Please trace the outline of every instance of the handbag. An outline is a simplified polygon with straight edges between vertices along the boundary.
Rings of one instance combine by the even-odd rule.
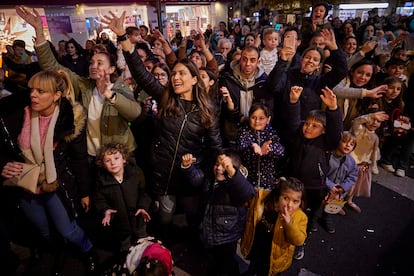
[[[3,183],[4,186],[13,186],[23,188],[23,189],[32,193],[36,193],[37,186],[40,173],[40,166],[36,164],[22,163],[23,164],[23,168],[22,173],[18,176],[4,180]]]
[[[405,136],[411,128],[411,124],[409,120],[408,122],[400,118],[401,109],[397,108],[393,110],[391,115],[392,127],[392,135],[399,137]]]
[[[4,186],[11,186],[20,187],[27,191],[32,193],[36,193],[37,186],[41,168],[39,165],[32,163],[22,163],[23,166],[22,173],[18,176],[4,180],[3,183]],[[4,141],[16,155],[22,157],[23,155],[21,151],[11,138],[8,130],[2,117],[0,117],[0,130],[3,134]]]

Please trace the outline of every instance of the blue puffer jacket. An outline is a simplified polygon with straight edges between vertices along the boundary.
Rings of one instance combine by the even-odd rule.
[[[237,241],[241,236],[244,230],[247,217],[247,208],[244,204],[254,196],[255,192],[252,184],[237,170],[236,174],[232,178],[228,178],[224,181],[214,183],[205,211],[202,223],[201,224],[201,239],[206,247],[210,247]]]

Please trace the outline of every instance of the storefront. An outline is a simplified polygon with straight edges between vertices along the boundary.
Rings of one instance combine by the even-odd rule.
[[[369,3],[347,4],[339,4],[338,8],[339,10],[338,17],[343,21],[354,18],[359,17],[363,20],[362,21],[366,20],[369,16],[369,11],[375,9],[377,9],[378,14],[376,15],[381,16],[385,15],[384,16],[388,15],[389,2],[385,3],[381,2],[383,3]]]
[[[36,9],[42,17],[46,38],[52,41],[56,46],[59,40],[67,40],[68,36],[73,38],[83,45],[87,39],[96,38],[100,31],[105,30],[112,34],[100,20],[105,15],[109,14],[109,11],[119,14],[126,10],[125,26],[139,26],[143,24],[148,25],[150,21],[153,26],[157,26],[157,17],[152,6],[132,4],[131,5],[115,6],[88,6],[84,5],[68,6],[52,6],[44,8],[40,7]],[[33,50],[33,44],[32,39],[35,35],[33,28],[19,17],[16,13],[14,9],[3,9],[0,13],[0,51],[5,52],[5,45],[10,45],[14,39],[20,39],[26,41],[26,47],[29,51]],[[115,36],[111,37],[115,40]]]

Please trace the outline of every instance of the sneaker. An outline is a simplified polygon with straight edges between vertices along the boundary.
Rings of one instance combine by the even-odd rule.
[[[401,169],[397,169],[397,171],[395,173],[396,176],[401,177],[405,177],[405,170]]]
[[[300,260],[303,259],[304,255],[304,246],[297,246],[295,250],[294,256],[292,257],[296,260]]]
[[[394,167],[390,164],[383,164],[385,163],[381,164],[381,167],[388,172],[394,173],[395,171]]]
[[[347,204],[346,202],[347,206],[353,210],[358,213],[361,213],[361,210],[359,206],[353,202],[347,202]]]

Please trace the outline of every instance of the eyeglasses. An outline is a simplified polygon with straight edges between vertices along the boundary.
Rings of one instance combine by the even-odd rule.
[[[166,78],[169,76],[165,73],[155,73],[153,74],[155,78]]]

